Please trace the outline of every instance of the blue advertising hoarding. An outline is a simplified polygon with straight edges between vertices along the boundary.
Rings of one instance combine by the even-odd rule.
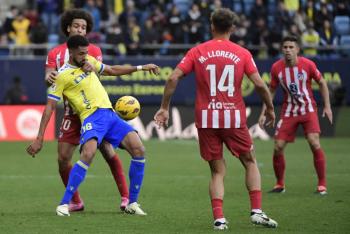
[[[172,59],[154,58],[156,59],[134,58],[122,58],[124,59],[105,60],[105,64],[128,64],[137,65],[149,63],[155,63],[161,67],[161,74],[158,76],[151,75],[147,72],[140,71],[132,74],[119,77],[115,77],[105,76],[101,77],[102,82],[110,96],[113,103],[119,97],[125,95],[132,95],[138,98],[142,104],[157,105],[160,103],[165,81],[173,70],[179,60],[176,58]],[[0,103],[4,103],[4,96],[6,91],[11,85],[13,77],[17,76],[21,77],[22,83],[26,90],[28,98],[28,102],[34,104],[41,104],[46,103],[46,86],[44,82],[44,73],[45,61],[41,59],[21,60],[8,60],[2,59],[0,62]],[[345,95],[346,103],[350,106],[350,79],[348,76],[348,67],[350,63],[350,59],[337,59],[335,60],[315,60],[319,69],[327,81],[338,86],[343,86],[348,91]],[[195,96],[195,85],[194,74],[190,74],[180,82],[173,99],[173,103],[182,105],[193,104]],[[242,93],[248,105],[257,105],[261,103],[260,99],[254,91],[253,86],[246,78],[242,84]],[[257,60],[256,63],[263,79],[268,83],[270,79],[269,72],[271,66],[275,60],[269,59],[267,60]],[[280,103],[282,99],[282,93],[280,89],[276,96],[276,103]],[[315,93],[315,97],[318,102],[320,101],[320,96],[317,90],[317,85],[314,85]]]

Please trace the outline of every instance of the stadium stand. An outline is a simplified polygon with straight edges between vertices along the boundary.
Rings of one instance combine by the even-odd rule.
[[[313,56],[339,54],[343,56],[349,53],[339,53],[339,49],[345,49],[349,45],[344,41],[350,34],[350,2],[343,0],[324,0],[320,1],[308,0],[293,1],[287,0],[194,0],[187,1],[181,0],[156,1],[148,0],[137,1],[133,0],[82,0],[78,1],[68,0],[63,1],[49,0],[4,0],[4,4],[0,4],[0,49],[3,53],[7,47],[13,48],[17,46],[14,41],[9,35],[8,26],[8,20],[15,19],[17,13],[11,12],[11,5],[23,10],[25,17],[31,21],[30,34],[40,18],[46,25],[48,33],[46,43],[35,44],[36,47],[40,46],[47,49],[62,41],[64,37],[59,32],[59,25],[49,17],[59,15],[66,9],[73,7],[81,7],[91,12],[97,25],[94,32],[89,36],[91,40],[107,50],[112,46],[118,45],[122,52],[112,52],[117,54],[134,55],[144,54],[151,55],[176,55],[181,54],[195,44],[211,38],[208,17],[213,10],[219,7],[227,7],[238,13],[241,19],[241,23],[232,37],[240,44],[252,50],[255,56],[262,58],[279,56],[273,43],[279,38],[288,34],[293,34],[300,37],[306,30],[308,25],[313,25],[313,29],[322,37],[319,44],[315,46],[317,51]],[[113,32],[111,27],[119,31],[115,37],[118,42],[111,40]],[[324,21],[329,21],[332,26],[328,29],[324,29]],[[339,41],[344,37],[343,43]],[[31,50],[25,50],[30,54]]]

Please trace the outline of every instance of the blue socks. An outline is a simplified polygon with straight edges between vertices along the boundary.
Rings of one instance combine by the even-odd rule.
[[[84,179],[88,168],[89,168],[89,165],[79,160],[74,166],[71,171],[69,176],[69,180],[67,185],[66,190],[62,199],[60,205],[65,204],[69,204],[73,196],[73,195],[78,188],[81,183]]]
[[[140,157],[136,158],[133,157],[130,164],[129,173],[130,186],[129,189],[129,203],[137,202],[139,193],[141,188],[144,175],[145,162],[145,158],[144,157]]]

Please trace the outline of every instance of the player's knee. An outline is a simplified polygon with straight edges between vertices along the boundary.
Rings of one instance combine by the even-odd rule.
[[[248,152],[250,153],[245,153],[240,155],[239,159],[241,160],[245,167],[246,166],[251,164],[255,164],[256,162],[255,157],[252,153]]]
[[[282,153],[283,153],[284,148],[285,147],[281,144],[276,143],[274,146],[274,155],[278,155]]]
[[[312,137],[308,137],[307,139],[310,146],[312,150],[315,150],[320,148],[321,147],[320,144],[319,138],[316,136]]]
[[[145,157],[145,151],[146,151],[144,146],[141,144],[142,145],[135,146],[131,148],[130,152],[132,156],[133,157]]]
[[[319,141],[309,141],[309,144],[312,150],[316,150],[320,148],[321,147]]]
[[[69,164],[72,158],[72,156],[69,152],[59,151],[58,154],[58,161],[59,165],[63,165],[61,166],[67,165]]]

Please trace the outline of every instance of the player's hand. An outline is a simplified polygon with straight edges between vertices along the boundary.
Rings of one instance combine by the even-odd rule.
[[[144,71],[148,71],[152,74],[159,75],[160,73],[160,69],[157,65],[153,64],[145,64],[147,65],[142,65],[142,70]]]
[[[169,126],[168,125],[169,115],[169,111],[166,109],[161,109],[163,108],[159,109],[156,113],[154,117],[154,122],[155,120],[156,125],[158,125],[158,128],[165,127]]]
[[[26,150],[28,154],[32,156],[34,158],[37,153],[41,150],[43,143],[43,141],[38,139],[35,140],[28,146]]]
[[[90,62],[86,61],[85,60],[83,67],[82,65],[82,69],[85,73],[90,72],[96,72],[95,69],[95,68]]]
[[[266,123],[265,125],[271,128],[273,128],[275,124],[275,117],[276,119],[275,115],[274,108],[267,108],[265,112],[266,119]]]
[[[265,129],[265,125],[264,127],[266,121],[266,117],[265,114],[262,113],[259,117],[258,122],[259,126],[261,129]]]
[[[330,107],[324,107],[322,115],[322,117],[327,117],[330,123],[333,124],[333,116],[332,111]]]
[[[58,72],[56,71],[51,71],[47,73],[46,72],[45,81],[50,84],[56,83],[55,82],[57,78]]]

